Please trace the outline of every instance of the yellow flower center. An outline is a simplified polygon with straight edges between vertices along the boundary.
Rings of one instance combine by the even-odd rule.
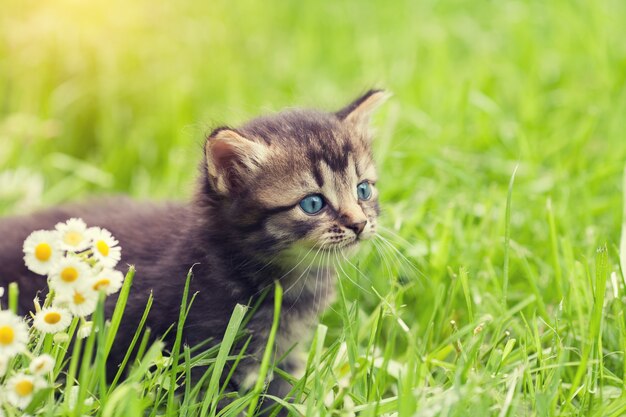
[[[0,326],[0,345],[8,346],[12,343],[15,337],[15,333],[12,327],[11,327],[7,325],[3,325],[5,326]]]
[[[73,299],[74,300],[74,304],[79,305],[85,302],[86,300],[86,298],[81,294],[77,292],[75,292]]]
[[[78,232],[74,231],[69,231],[64,234],[63,239],[64,243],[65,243],[71,246],[77,246],[82,242],[83,238],[82,234]]]
[[[69,266],[71,267],[67,267],[62,270],[60,276],[62,280],[68,283],[74,282],[77,278],[78,278],[79,274],[76,268]]]
[[[44,262],[49,260],[52,254],[52,250],[51,246],[47,243],[40,243],[35,247],[35,251],[34,253],[37,260]]]
[[[93,289],[97,291],[103,289],[104,289],[110,285],[110,280],[107,278],[103,278],[99,280],[94,284]]]
[[[109,246],[105,241],[101,240],[100,240],[96,242],[96,247],[99,252],[104,256],[108,256],[109,252]]]
[[[34,386],[32,382],[28,380],[21,380],[15,384],[15,391],[19,396],[24,397],[28,396],[32,394],[34,389]]]
[[[44,315],[43,321],[49,324],[53,325],[58,323],[61,319],[61,314],[57,312],[49,312]]]

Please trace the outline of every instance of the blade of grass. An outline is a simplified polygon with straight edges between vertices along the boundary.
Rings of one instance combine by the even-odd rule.
[[[149,297],[141,319],[129,346],[114,378],[110,385],[108,394],[110,394],[116,386],[123,373],[132,354],[134,348],[140,336],[152,306],[153,301],[153,297],[152,292]]]
[[[145,354],[138,360],[138,364],[131,372],[127,381],[132,382],[137,382],[141,381],[142,377],[148,372],[151,366],[153,366],[158,357],[162,354],[162,351],[164,347],[164,343],[160,341],[155,341],[150,347]],[[119,385],[121,386],[125,384]]]
[[[67,409],[71,410],[69,401],[71,392],[75,382],[75,378],[81,353],[83,339],[79,338],[76,338],[72,349],[70,362],[66,378],[66,383],[64,393],[64,402]]]
[[[259,369],[258,378],[252,391],[254,393],[248,407],[248,416],[252,416],[257,408],[258,402],[264,386],[266,377],[269,369],[274,343],[280,319],[280,315],[282,304],[283,288],[277,280],[275,283],[274,304],[274,315],[272,324],[261,363]]]
[[[102,298],[102,307],[103,311],[102,314],[96,314],[94,318],[94,323],[96,330],[97,345],[94,372],[91,379],[90,387],[94,389],[97,383],[99,391],[99,401],[106,404],[107,398],[107,387],[106,366],[105,345],[106,341],[105,328],[104,299],[104,294],[101,294]]]
[[[135,274],[135,270],[134,266],[131,266],[127,273],[122,287],[119,293],[118,299],[111,319],[110,326],[108,327],[106,340],[104,357],[108,358],[111,349],[123,317],[132,284]]]
[[[589,327],[589,337],[585,339],[580,364],[575,375],[566,401],[571,405],[571,402],[579,391],[581,382],[584,376],[588,371],[587,367],[590,356],[599,337],[601,337],[601,332],[603,320],[603,307],[605,296],[606,284],[609,272],[609,263],[607,246],[599,247],[596,257],[595,285],[594,300]],[[598,356],[602,356],[602,352],[598,352]]]
[[[219,381],[226,363],[227,357],[230,352],[243,320],[246,314],[247,309],[244,305],[237,304],[232,314],[226,329],[224,336],[220,345],[220,349],[217,356],[209,384],[202,404],[201,413],[202,416],[206,415],[209,408],[211,409],[211,414],[215,413],[219,397],[217,392],[219,385]]]
[[[17,283],[13,282],[9,284],[8,289],[8,306],[9,310],[16,314],[18,313],[19,288]]]
[[[622,213],[622,235],[620,241],[619,258],[622,271],[622,275],[626,275],[626,167],[624,167],[624,176],[622,184],[622,202],[623,206]],[[624,283],[626,283],[626,276],[623,276]]]
[[[228,374],[222,383],[219,394],[222,396],[228,387],[228,385],[238,365],[243,358],[252,339],[252,336],[248,336],[236,358]]]
[[[75,417],[79,417],[83,415],[84,401],[87,395],[88,391],[92,389],[90,382],[91,377],[97,375],[91,365],[96,339],[96,334],[105,330],[98,327],[98,323],[104,324],[103,323],[105,293],[100,293],[98,305],[94,313],[92,329],[85,344],[85,348],[83,352],[78,381],[78,393],[76,397],[76,402],[73,411]]]
[[[187,274],[185,285],[181,302],[177,327],[176,336],[172,350],[172,359],[170,375],[170,388],[168,392],[166,411],[167,416],[175,415],[174,405],[176,378],[177,369],[179,360],[180,351],[180,347],[182,343],[182,337],[185,319],[188,306],[188,299],[190,283],[192,276],[193,266]]]
[[[519,165],[516,165],[510,179],[507,195],[505,217],[505,236],[503,270],[503,305],[506,309],[508,295],[509,275],[509,266],[510,236],[511,232],[510,228],[511,218],[512,192],[515,178]]]
[[[319,406],[322,402],[321,400],[324,396],[322,389],[320,372],[321,358],[328,328],[325,326],[320,324],[317,328],[311,350],[310,355],[312,354],[312,362],[311,364],[317,373],[314,379],[314,386],[312,392],[309,393],[307,400],[306,415],[318,415],[319,410],[315,410],[315,405]]]
[[[460,279],[466,304],[468,311],[468,318],[470,323],[474,323],[474,318],[472,304],[472,299],[470,290],[469,285],[468,270],[464,267],[459,268],[459,279]]]
[[[182,402],[179,413],[179,417],[186,417],[189,411],[190,403],[192,401],[191,394],[192,383],[183,383],[184,393],[182,397]],[[191,355],[190,351],[189,346],[185,345],[183,348],[183,352],[184,360],[183,364],[184,368],[182,373],[186,381],[191,381]]]
[[[550,245],[555,278],[555,283],[559,301],[563,300],[562,270],[559,258],[559,253],[557,239],[558,241],[558,236],[556,228],[556,224],[551,199],[548,199],[546,205],[548,216],[548,220],[550,235]]]
[[[60,372],[66,362],[65,358],[68,352],[72,340],[77,328],[79,324],[79,319],[75,317],[72,321],[69,327],[66,332],[67,340],[62,343],[55,344],[54,350],[55,366],[53,375],[57,376]]]

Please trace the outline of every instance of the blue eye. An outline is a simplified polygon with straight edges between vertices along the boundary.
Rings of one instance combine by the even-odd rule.
[[[365,181],[364,181],[357,185],[357,194],[359,199],[362,200],[369,200],[371,197],[372,191],[369,182]]]
[[[324,198],[318,194],[313,194],[315,195],[310,195],[302,199],[299,204],[303,211],[309,214],[316,214],[322,210],[326,204]]]

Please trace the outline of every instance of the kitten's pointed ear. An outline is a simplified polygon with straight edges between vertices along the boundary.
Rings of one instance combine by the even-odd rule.
[[[384,90],[374,89],[369,91],[339,111],[335,113],[338,118],[346,122],[365,127],[369,124],[370,118],[374,111],[392,95]]]
[[[227,128],[217,128],[208,138],[205,145],[206,167],[209,179],[214,189],[221,194],[226,194],[239,190],[260,167],[267,155],[268,150],[266,145],[245,137],[235,130]]]

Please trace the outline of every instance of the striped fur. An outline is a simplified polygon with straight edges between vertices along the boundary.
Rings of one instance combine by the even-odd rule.
[[[17,280],[21,286],[20,306],[23,314],[31,309],[33,296],[45,286],[45,281],[26,270],[20,253],[22,242],[32,230],[53,228],[56,223],[71,217],[82,217],[88,225],[108,228],[122,245],[122,264],[135,264],[137,272],[126,314],[109,363],[113,369],[124,354],[151,291],[156,301],[147,321],[155,335],[163,334],[176,317],[186,273],[195,264],[191,291],[199,292],[190,311],[184,331],[185,343],[193,345],[210,337],[219,341],[235,303],[247,304],[278,279],[286,290],[278,342],[278,357],[301,339],[302,331],[332,299],[332,268],[312,255],[349,248],[374,235],[379,211],[375,169],[367,126],[370,114],[387,97],[383,91],[372,90],[336,113],[307,110],[290,110],[255,119],[239,127],[216,129],[207,139],[195,197],[187,204],[155,204],[135,202],[127,199],[114,199],[54,208],[30,215],[0,219],[0,287]],[[241,365],[234,382],[240,387],[255,367],[256,359],[264,346],[272,313],[273,302],[271,292],[248,325],[253,337],[249,350],[250,358]],[[323,194],[328,204],[318,215],[308,215],[298,206],[301,198],[314,193]],[[362,180],[372,183],[373,195],[367,202],[357,199],[357,186]],[[282,395],[287,391],[286,385],[277,380],[270,385],[270,393]],[[291,371],[298,367],[295,358],[287,358],[283,366]],[[349,225],[367,221],[359,236]],[[109,313],[115,301],[113,297],[107,306]]]

